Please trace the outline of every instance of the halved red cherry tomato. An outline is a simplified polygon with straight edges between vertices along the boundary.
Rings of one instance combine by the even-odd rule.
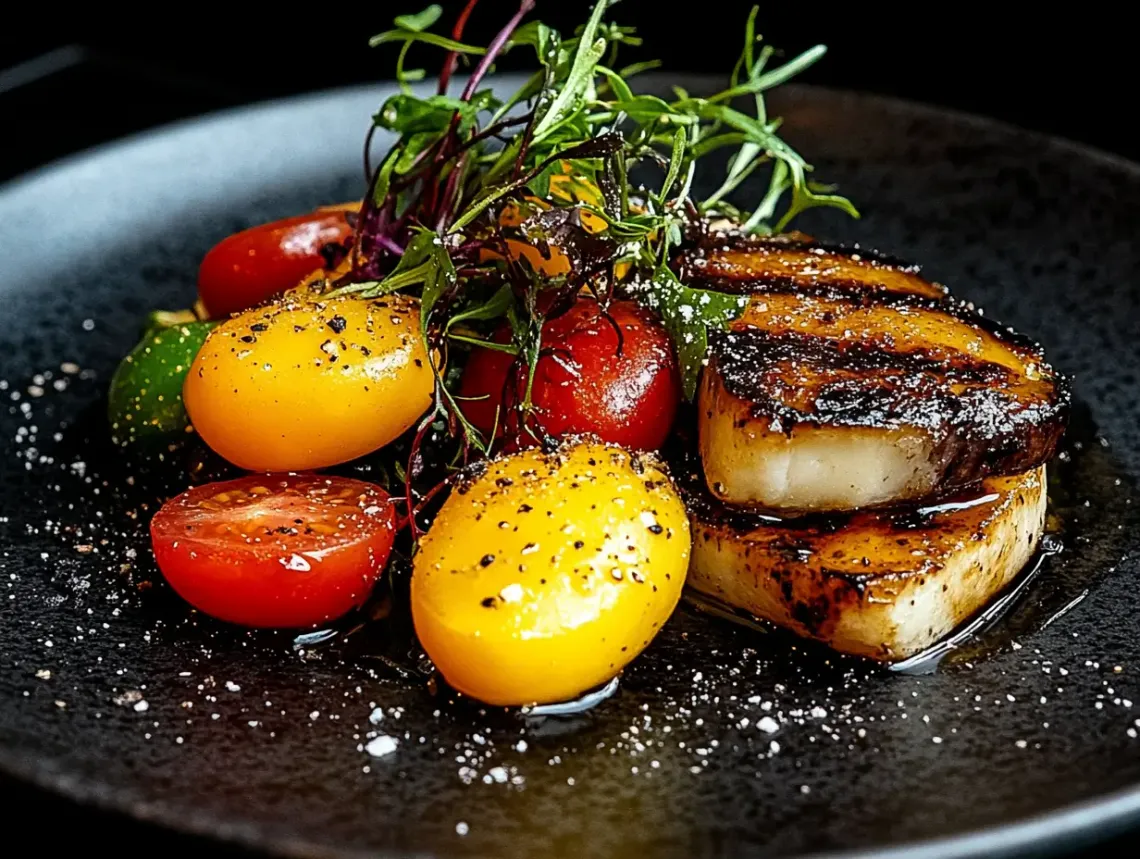
[[[608,320],[595,298],[582,296],[564,314],[544,322],[542,333],[543,355],[538,362],[531,394],[538,421],[549,435],[592,434],[607,442],[630,448],[648,450],[659,448],[668,436],[682,394],[676,361],[668,334],[651,313],[632,301],[614,301],[609,307]],[[516,401],[525,395],[526,372],[509,353],[476,347],[463,373],[460,396],[473,399],[461,405],[470,422],[487,434],[495,423],[496,408],[500,410],[499,425],[513,435],[515,427],[514,409],[503,412],[503,395],[512,389]],[[502,328],[495,337],[500,343],[509,340],[509,332]],[[523,445],[535,441],[527,431],[520,440]]]
[[[166,503],[152,519],[151,533],[156,562],[173,589],[197,609],[222,620],[255,627],[309,627],[337,618],[364,601],[388,559],[395,532],[395,511],[389,496],[377,486],[357,480],[313,474],[285,475],[259,475],[194,487]]]
[[[257,226],[227,237],[209,251],[201,263],[198,278],[199,297],[211,318],[223,317],[255,305],[298,284],[302,279],[326,264],[320,249],[331,243],[342,243],[352,235],[353,229],[349,222],[350,206],[330,208]]]

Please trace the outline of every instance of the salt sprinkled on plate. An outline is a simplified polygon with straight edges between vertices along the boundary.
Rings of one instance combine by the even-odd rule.
[[[371,756],[377,758],[384,757],[396,751],[400,741],[395,737],[384,735],[380,735],[375,738],[365,745],[364,750]]]

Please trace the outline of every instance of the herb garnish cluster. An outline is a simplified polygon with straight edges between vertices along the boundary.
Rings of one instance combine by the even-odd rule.
[[[339,292],[372,297],[403,290],[421,296],[422,333],[436,366],[435,404],[419,426],[409,471],[413,470],[419,443],[432,426],[458,439],[460,460],[487,453],[491,442],[465,419],[453,390],[453,350],[497,348],[516,355],[525,393],[510,406],[519,410],[517,425],[538,432],[529,393],[542,346],[542,320],[565,310],[582,289],[595,294],[603,307],[616,293],[639,301],[659,313],[676,346],[686,395],[691,398],[706,350],[708,328],[726,325],[742,309],[740,297],[685,286],[669,265],[688,236],[719,220],[744,233],[780,233],[805,209],[825,205],[858,216],[850,201],[809,180],[811,165],[779,136],[780,119],[767,113],[763,94],[815,63],[826,50],[819,45],[777,66],[773,47],[759,43],[754,7],[745,25],[743,50],[723,92],[699,97],[674,86],[667,97],[634,89],[642,73],[658,67],[656,62],[619,65],[620,48],[641,44],[635,29],[606,20],[614,0],[597,0],[585,25],[567,38],[539,21],[524,21],[535,0],[524,0],[486,48],[464,43],[462,34],[478,0],[469,0],[447,37],[431,31],[442,15],[439,5],[395,19],[394,28],[372,38],[371,45],[399,44],[396,74],[401,90],[378,110],[364,149],[369,186],[351,251],[351,270],[334,284]],[[539,68],[510,96],[495,91],[486,81],[496,59],[519,48],[533,50]],[[412,87],[426,72],[406,67],[410,50],[419,44],[446,52],[434,94]],[[696,198],[692,184],[699,160],[724,148],[732,151],[721,183],[709,196]],[[767,190],[749,211],[728,202],[743,181],[762,169],[768,171]],[[396,134],[396,142],[377,165],[370,160],[371,139],[377,129]],[[506,319],[512,329],[510,343],[492,342],[486,332]],[[632,185],[633,174],[654,177],[650,185]],[[461,65],[470,70],[461,84],[453,79]]]

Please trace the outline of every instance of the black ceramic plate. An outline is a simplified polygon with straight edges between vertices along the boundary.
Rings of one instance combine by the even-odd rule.
[[[789,134],[865,211],[862,222],[809,216],[803,228],[831,238],[874,245],[913,260],[997,317],[1040,338],[1058,367],[1074,375],[1078,406],[1064,459],[1053,470],[1053,502],[1065,543],[1006,617],[928,675],[893,673],[684,609],[626,674],[617,696],[576,719],[530,719],[454,705],[376,657],[377,639],[297,652],[280,635],[246,634],[194,615],[152,578],[144,524],[181,461],[150,468],[119,463],[108,446],[101,416],[103,386],[151,307],[189,304],[198,260],[214,241],[242,226],[361,193],[358,143],[381,91],[338,92],[194,121],[74,159],[0,189],[0,768],[73,797],[167,824],[294,855],[539,856],[763,856],[841,850],[908,850],[912,856],[1065,846],[1123,824],[1140,811],[1140,614],[1136,609],[1137,513],[1131,479],[1139,473],[1140,168],[1077,147],[970,118],[863,96],[794,88],[781,99]],[[374,759],[362,749],[377,731],[399,739],[395,753]]]

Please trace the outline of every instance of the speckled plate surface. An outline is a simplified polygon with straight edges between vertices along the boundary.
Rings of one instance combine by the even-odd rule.
[[[287,637],[240,632],[192,614],[152,578],[144,527],[158,494],[177,485],[177,465],[123,466],[108,447],[101,419],[103,386],[152,306],[179,307],[191,302],[197,262],[213,242],[244,225],[361,193],[359,142],[383,91],[378,88],[322,95],[194,121],[73,159],[0,190],[0,768],[86,802],[289,855],[722,857],[867,850],[939,855],[1064,848],[1127,824],[1140,813],[1140,614],[1136,609],[1138,514],[1132,487],[1140,469],[1140,243],[1140,167],[983,121],[857,95],[792,88],[780,100],[789,136],[864,209],[862,222],[810,216],[802,227],[827,238],[867,243],[925,264],[926,272],[1042,342],[1056,365],[1075,376],[1078,410],[1051,492],[1065,542],[1006,618],[930,675],[892,673],[684,609],[627,673],[616,696],[582,717],[528,721],[455,704],[406,679],[363,646],[294,650]],[[362,748],[377,731],[400,740],[395,753],[373,759]]]

